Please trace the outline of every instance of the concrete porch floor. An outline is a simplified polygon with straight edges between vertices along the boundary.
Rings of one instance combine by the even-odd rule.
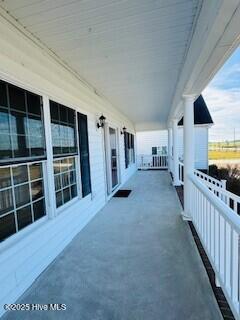
[[[29,312],[13,311],[5,315],[4,319],[36,319],[129,320],[195,320],[222,319],[206,273],[194,243],[188,224],[180,218],[181,208],[175,190],[171,185],[169,174],[165,171],[139,171],[123,187],[133,190],[128,198],[112,198],[109,202],[79,234],[38,279],[19,301],[21,303],[64,303],[68,306],[66,311],[33,311]]]

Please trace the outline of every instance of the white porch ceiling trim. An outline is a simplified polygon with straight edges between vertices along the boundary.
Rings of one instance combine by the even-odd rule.
[[[183,95],[193,95],[197,98],[229,57],[240,44],[240,0],[217,0],[207,1],[205,0],[202,7],[193,37],[176,90],[168,120],[176,117],[179,118],[183,115],[183,107],[181,99]]]
[[[184,94],[199,95],[203,89],[239,43],[240,17],[239,0],[134,0],[128,1],[106,0],[97,1],[93,0],[83,1],[24,0],[18,1],[6,0],[0,4],[0,15],[15,27],[46,55],[50,57],[79,81],[79,85],[84,91],[96,96],[109,108],[115,107],[132,122],[137,130],[150,130],[166,128],[168,122],[173,118],[182,117],[182,108],[181,99]]]

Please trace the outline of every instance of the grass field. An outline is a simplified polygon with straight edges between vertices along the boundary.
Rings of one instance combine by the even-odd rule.
[[[228,159],[226,160],[235,159],[239,159],[240,161],[240,151],[235,151],[237,152],[231,151],[209,151],[209,159],[212,160],[219,160]]]
[[[240,147],[240,140],[236,140],[235,142],[231,141],[219,142],[209,142],[209,146],[210,150],[212,147],[213,149],[216,148],[229,148]]]

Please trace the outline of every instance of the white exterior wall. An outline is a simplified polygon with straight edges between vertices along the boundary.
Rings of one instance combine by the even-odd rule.
[[[198,125],[200,126],[195,126],[195,168],[198,169],[207,170],[208,168],[208,126],[204,125]],[[182,159],[183,157],[183,127],[182,127],[178,129],[179,135],[179,155]]]
[[[152,147],[156,146],[157,147],[168,146],[168,136],[166,130],[159,131],[137,132],[136,136],[137,140],[137,155],[144,154],[148,155],[152,154]],[[195,128],[195,167],[198,169],[208,169],[208,125],[196,125]],[[178,140],[179,150],[178,148],[179,157],[183,158],[183,127],[178,127]]]
[[[89,146],[92,194],[82,199],[77,198],[57,216],[51,219],[47,216],[32,224],[0,243],[0,315],[4,312],[3,305],[7,303],[13,303],[32,283],[40,274],[105,204],[109,198],[106,194],[106,184],[103,133],[103,129],[96,129],[96,122],[99,116],[103,113],[109,124],[118,127],[119,147],[120,177],[121,185],[136,171],[136,164],[131,165],[125,170],[124,136],[119,133],[124,125],[130,133],[134,133],[134,128],[131,122],[102,98],[95,94],[93,90],[82,84],[77,78],[29,40],[5,21],[0,19],[0,45],[2,49],[0,53],[0,79],[7,81],[41,95],[46,95],[52,99],[87,115],[88,121]]]
[[[164,146],[168,147],[168,134],[166,130],[158,130],[156,131],[148,131],[138,132],[136,133],[137,143],[137,154],[141,154],[150,155],[152,154],[152,147],[160,147]]]

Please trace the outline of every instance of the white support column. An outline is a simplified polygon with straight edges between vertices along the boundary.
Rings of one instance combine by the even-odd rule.
[[[176,186],[180,186],[179,175],[179,165],[178,142],[178,119],[173,119],[173,185]]]
[[[172,172],[172,130],[169,126],[168,131],[168,171],[171,172]]]
[[[43,106],[44,122],[46,141],[47,162],[46,167],[46,171],[47,187],[47,195],[46,199],[47,213],[50,218],[54,218],[54,217],[56,213],[56,205],[55,188],[54,181],[53,160],[53,149],[52,144],[51,123],[49,100],[48,96],[43,95]]]
[[[195,161],[194,134],[194,96],[184,96],[184,210],[183,215],[185,219],[191,220],[191,214],[190,210],[191,206],[191,183],[188,175],[192,175],[194,172]]]

